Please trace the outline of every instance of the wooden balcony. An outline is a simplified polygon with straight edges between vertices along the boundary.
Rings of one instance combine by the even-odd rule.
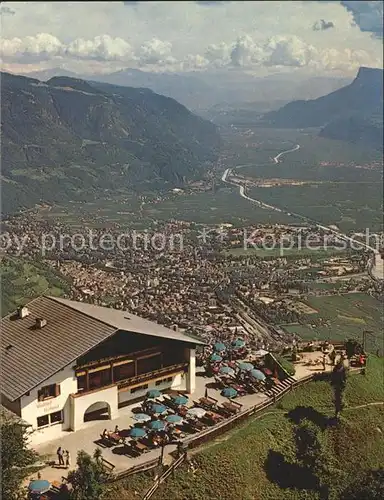
[[[169,366],[168,366],[143,374],[118,382],[117,385],[119,390],[140,385],[146,383],[150,381],[154,381],[182,372],[186,372],[188,368],[188,363],[181,363]]]
[[[118,390],[126,390],[150,382],[154,382],[168,376],[172,376],[188,370],[188,362],[180,363],[163,367],[158,369],[119,381],[111,384],[111,383],[90,389],[86,390],[80,390],[71,396],[76,398],[111,387],[117,386]]]

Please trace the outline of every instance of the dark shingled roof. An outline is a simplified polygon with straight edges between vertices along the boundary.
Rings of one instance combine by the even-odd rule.
[[[126,312],[52,297],[39,297],[26,305],[31,314],[21,320],[13,314],[1,319],[1,371],[0,376],[1,392],[12,401],[17,399],[102,342],[119,330],[123,330],[196,344],[204,344],[197,340]],[[41,329],[35,328],[36,318],[44,318],[48,323]]]

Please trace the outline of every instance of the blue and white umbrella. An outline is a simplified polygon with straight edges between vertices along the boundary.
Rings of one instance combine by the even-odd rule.
[[[152,389],[147,392],[146,397],[149,399],[153,399],[161,396],[161,392],[157,389]]]
[[[173,401],[176,405],[181,406],[186,405],[188,402],[188,398],[184,396],[180,395],[179,395],[172,397]]]
[[[217,352],[222,352],[226,350],[226,346],[222,343],[219,342],[214,344],[214,350]]]
[[[210,360],[212,362],[221,362],[223,358],[219,355],[215,353],[211,355]]]
[[[235,371],[231,368],[227,366],[224,366],[220,368],[220,373],[226,375],[233,376],[235,375]]]
[[[232,347],[237,348],[241,348],[245,346],[245,341],[243,339],[239,338],[231,342]]]
[[[228,398],[232,398],[236,397],[238,393],[237,390],[231,387],[227,387],[223,389],[221,393],[222,396]]]
[[[242,362],[238,364],[239,369],[242,371],[250,371],[254,369],[254,366],[250,363],[244,362]]]
[[[261,371],[257,369],[254,369],[250,371],[250,375],[254,378],[261,381],[264,381],[266,378],[265,374]]]
[[[150,413],[155,414],[162,414],[166,412],[167,410],[166,406],[165,406],[161,404],[152,404],[149,409]]]
[[[149,424],[147,426],[149,429],[159,431],[164,429],[166,425],[165,422],[164,422],[160,420],[156,420],[149,422]]]
[[[168,415],[166,418],[166,420],[168,423],[175,424],[179,423],[183,420],[181,416],[176,414],[171,414],[173,415]]]
[[[207,412],[203,409],[199,407],[194,407],[187,411],[187,417],[193,418],[197,418],[199,419],[203,417],[206,413]]]
[[[137,421],[140,422],[146,422],[151,420],[151,417],[149,415],[142,413],[137,413],[139,414],[135,414],[133,418]]]
[[[31,494],[37,495],[41,495],[45,493],[50,490],[51,485],[49,481],[45,480],[42,480],[38,479],[40,480],[35,480],[30,482],[28,489]]]
[[[129,436],[133,438],[140,438],[145,437],[147,433],[146,432],[145,430],[139,427],[133,427],[129,432]]]

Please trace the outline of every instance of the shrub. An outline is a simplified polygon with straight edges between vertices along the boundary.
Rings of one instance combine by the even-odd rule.
[[[295,373],[295,368],[293,364],[287,359],[283,357],[277,357],[277,360],[285,371],[290,375],[293,376]]]

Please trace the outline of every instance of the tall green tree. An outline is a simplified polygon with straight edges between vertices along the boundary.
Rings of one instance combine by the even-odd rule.
[[[68,481],[72,487],[70,494],[71,500],[97,500],[102,498],[103,490],[102,483],[104,476],[104,472],[100,458],[100,450],[95,450],[93,457],[84,451],[82,450],[78,452],[77,459],[77,469],[69,472],[68,477]]]
[[[2,473],[1,482],[2,498],[9,500],[19,500],[21,497],[20,489],[22,480],[28,475],[28,471],[27,466],[32,464],[37,460],[37,455],[27,447],[28,437],[28,432],[25,426],[23,426],[15,419],[6,415],[3,411],[0,415],[1,449],[1,455]]]

